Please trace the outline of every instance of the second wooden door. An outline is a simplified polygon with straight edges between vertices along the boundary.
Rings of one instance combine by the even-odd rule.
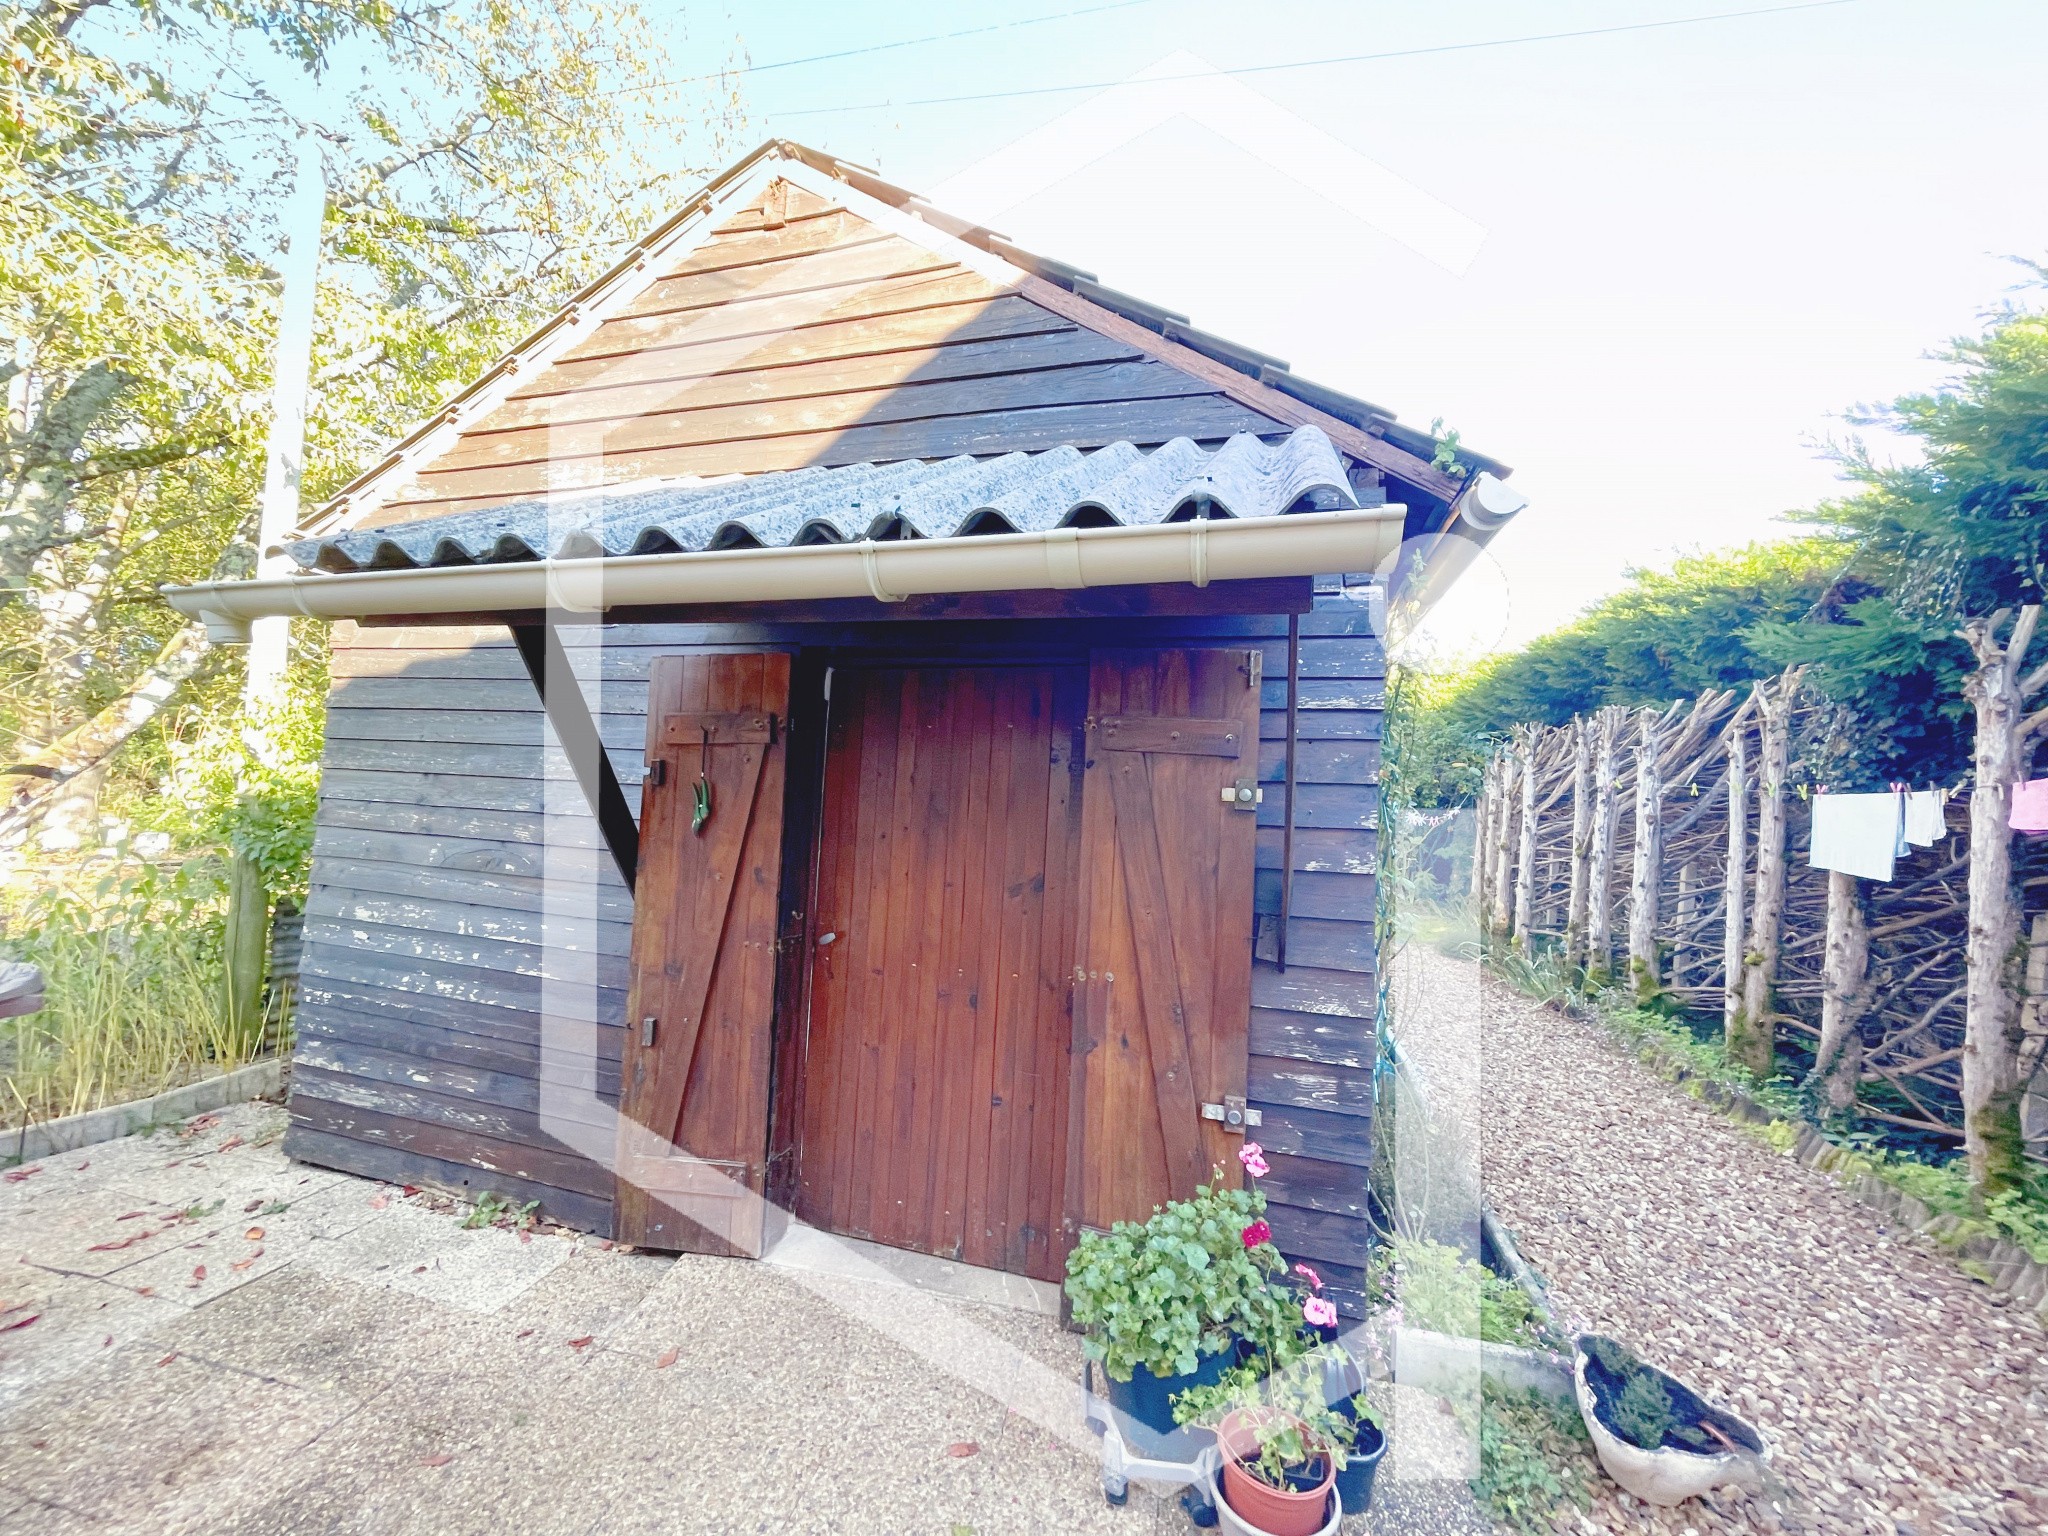
[[[939,668],[842,667],[833,674],[813,917],[810,1004],[801,1068],[796,1212],[808,1222],[847,1235],[1048,1279],[1058,1277],[1070,1236],[1062,1231],[1068,1129],[1071,941],[1079,806],[1072,753],[1087,683],[1078,667]]]

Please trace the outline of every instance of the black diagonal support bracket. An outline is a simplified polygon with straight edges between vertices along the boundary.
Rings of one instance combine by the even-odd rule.
[[[548,623],[511,625],[513,640],[587,800],[597,818],[600,832],[629,892],[635,888],[640,833],[556,628]]]

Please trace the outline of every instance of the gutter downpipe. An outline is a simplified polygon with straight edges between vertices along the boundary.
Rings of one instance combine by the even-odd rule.
[[[887,603],[918,595],[1036,589],[1074,590],[1092,587],[1310,576],[1334,571],[1375,569],[1400,547],[1405,507],[1384,507],[1147,525],[653,555],[616,556],[335,574],[319,573],[165,587],[162,594],[180,613],[202,620],[215,643],[247,643],[250,621],[283,613],[325,618],[411,617],[423,622],[460,615],[565,612],[590,615],[617,608],[869,597]]]

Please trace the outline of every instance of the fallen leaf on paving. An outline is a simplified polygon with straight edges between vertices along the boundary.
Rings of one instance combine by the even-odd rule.
[[[243,1144],[243,1139],[238,1135],[233,1135],[223,1142],[216,1152],[225,1153]]]
[[[165,1366],[171,1363],[177,1358],[177,1353],[173,1351],[160,1359],[156,1364],[160,1367]]]
[[[657,1358],[656,1365],[657,1369],[665,1369],[674,1365],[680,1357],[680,1350],[673,1347],[664,1352]]]
[[[420,1193],[420,1187],[409,1185],[402,1186],[401,1192],[404,1197],[409,1198],[416,1196]]]
[[[970,1441],[959,1441],[947,1446],[945,1453],[950,1458],[962,1458],[971,1457],[979,1453],[980,1448],[978,1443]]]
[[[103,1340],[103,1347],[111,1347],[114,1342],[114,1336],[108,1333]]]
[[[534,1329],[528,1328],[520,1331],[515,1337],[517,1339],[523,1339],[530,1336],[534,1333]]]
[[[584,1336],[579,1338],[568,1341],[568,1347],[578,1350],[582,1350],[594,1343],[594,1336]]]
[[[381,1210],[387,1207],[389,1203],[389,1198],[387,1194],[379,1193],[369,1202],[371,1209]]]
[[[155,1293],[153,1287],[147,1286],[136,1287],[136,1294],[143,1296],[153,1296]]]
[[[249,1202],[244,1206],[243,1210],[245,1214],[256,1212],[263,1206],[264,1200],[258,1199]]]
[[[0,1324],[0,1332],[11,1331],[25,1327],[37,1321],[41,1314],[33,1313],[24,1317]]]
[[[141,1210],[136,1210],[122,1215],[116,1218],[117,1221],[125,1221],[140,1218],[145,1216],[148,1212]]]
[[[90,1159],[77,1165],[75,1171],[83,1171],[90,1167]]]
[[[529,1244],[532,1240],[532,1233],[528,1230],[522,1229],[519,1233],[519,1241],[523,1244]]]
[[[230,1269],[238,1272],[246,1270],[262,1255],[263,1250],[259,1248],[243,1259],[231,1262]]]
[[[421,1457],[420,1464],[425,1467],[440,1467],[448,1465],[454,1459],[451,1453],[440,1452]]]
[[[32,1175],[41,1171],[41,1167],[38,1165],[25,1168],[10,1170],[4,1175],[7,1182],[19,1183],[24,1181]]]
[[[421,1263],[413,1269],[412,1273],[416,1274],[423,1273],[427,1270],[427,1265]]]
[[[195,1287],[205,1280],[207,1273],[207,1267],[203,1264],[194,1267],[190,1286]]]
[[[163,1229],[139,1231],[125,1239],[101,1244],[91,1245],[87,1252],[108,1252],[122,1250],[156,1235]]]
[[[261,1241],[265,1235],[265,1230],[259,1226],[253,1226],[245,1232],[245,1240],[253,1242]]]

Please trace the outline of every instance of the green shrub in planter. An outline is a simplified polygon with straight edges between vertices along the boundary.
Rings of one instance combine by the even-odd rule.
[[[1266,1282],[1272,1251],[1256,1257],[1246,1245],[1246,1230],[1262,1220],[1266,1200],[1256,1188],[1226,1189],[1220,1168],[1192,1199],[1168,1203],[1143,1222],[1119,1222],[1108,1232],[1084,1233],[1069,1258],[1065,1287],[1075,1323],[1086,1330],[1084,1349],[1115,1381],[1127,1382],[1141,1364],[1156,1378],[1195,1372],[1203,1357],[1229,1351],[1238,1335],[1262,1336],[1283,1325],[1288,1300]]]

